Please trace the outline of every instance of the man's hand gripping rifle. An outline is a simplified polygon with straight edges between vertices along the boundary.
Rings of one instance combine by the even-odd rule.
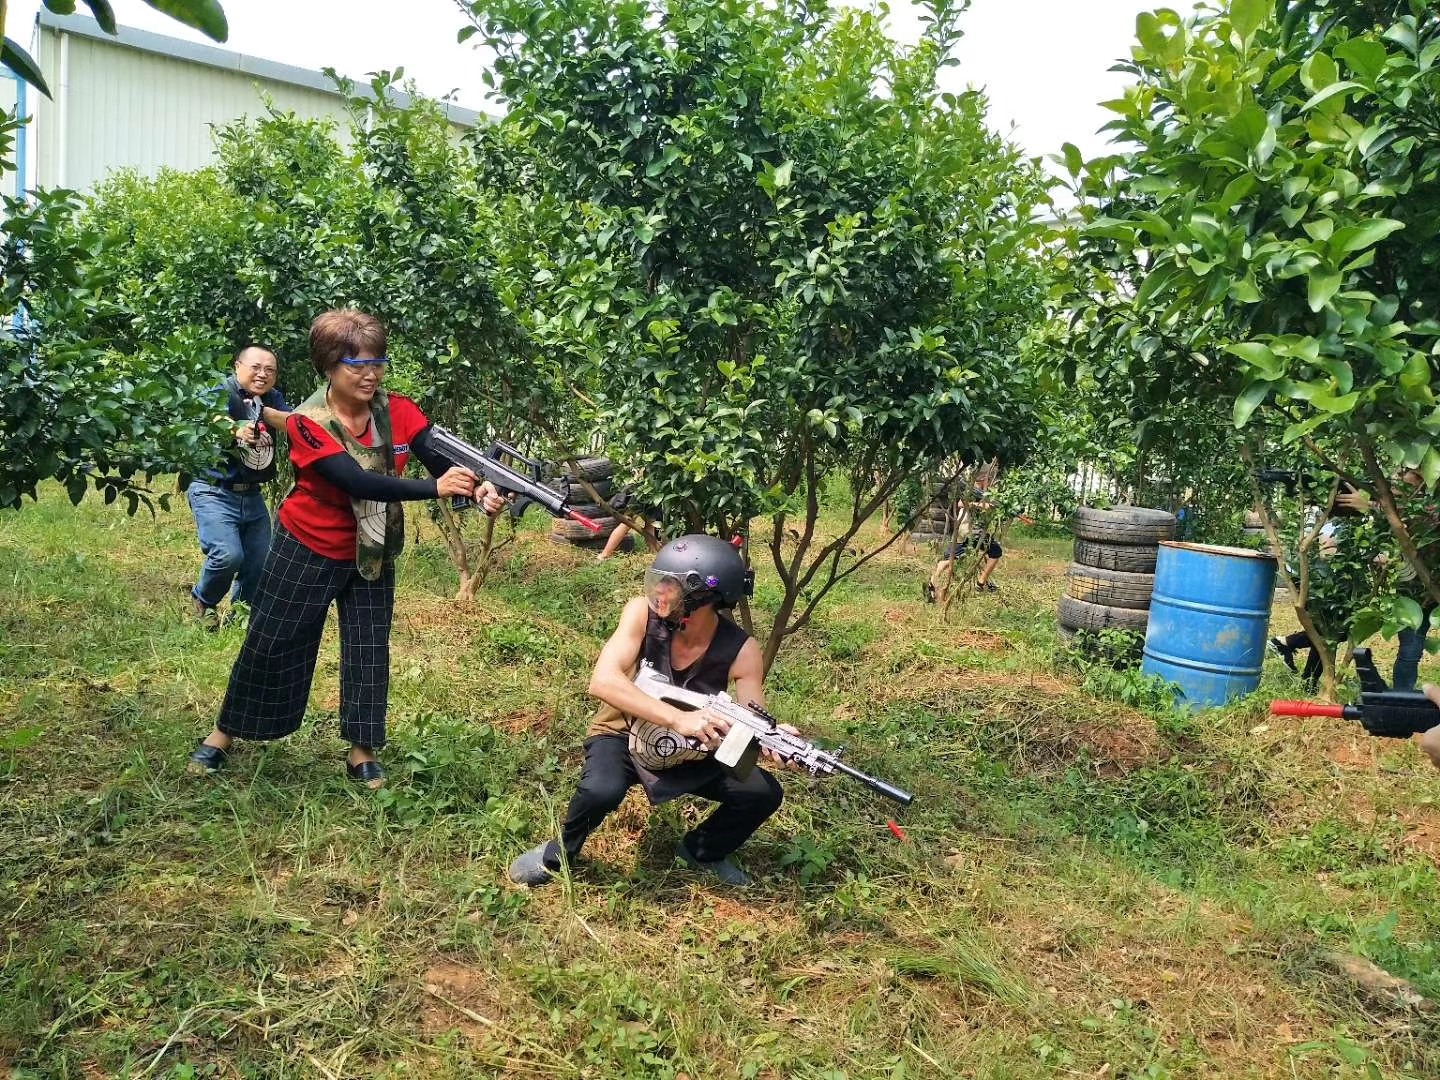
[[[570,508],[568,485],[563,482],[561,491],[554,490],[542,483],[542,464],[524,456],[508,444],[496,441],[484,452],[460,439],[436,424],[430,431],[430,445],[456,465],[470,470],[483,479],[490,481],[504,497],[512,497],[511,514],[519,518],[530,503],[537,503],[555,517],[575,521],[593,533],[600,533],[601,525]],[[501,458],[508,458],[523,464],[530,472],[529,477],[506,464]]]
[[[1270,712],[1274,715],[1299,716],[1327,716],[1359,721],[1371,736],[1405,739],[1440,725],[1440,709],[1423,693],[1416,691],[1400,691],[1389,688],[1375,667],[1370,649],[1354,649],[1355,666],[1360,678],[1361,692],[1359,704],[1330,705],[1299,701],[1273,701]]]
[[[762,749],[781,761],[798,766],[813,776],[847,775],[902,805],[909,805],[913,800],[912,794],[851,767],[840,760],[840,753],[822,750],[804,738],[782,728],[775,717],[756,705],[742,706],[723,691],[712,695],[677,687],[651,665],[642,661],[634,684],[649,696],[687,712],[707,708],[729,720],[730,732],[715,753],[717,759],[743,776],[749,773]],[[690,739],[691,749],[704,749],[699,740]]]

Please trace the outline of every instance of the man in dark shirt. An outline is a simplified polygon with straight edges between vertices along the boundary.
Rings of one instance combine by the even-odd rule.
[[[258,345],[246,345],[234,357],[234,373],[224,381],[227,414],[237,422],[234,447],[228,447],[229,460],[191,483],[186,494],[196,523],[204,564],[191,596],[194,614],[210,628],[218,627],[217,606],[233,585],[232,602],[250,602],[269,550],[271,534],[270,517],[261,486],[276,475],[273,430],[283,430],[288,409],[281,393],[275,388],[278,366],[274,353]]]
[[[725,717],[708,709],[688,713],[645,694],[632,680],[642,659],[680,686],[711,695],[734,683],[736,700],[763,706],[764,661],[758,644],[728,617],[720,615],[749,595],[752,578],[736,548],[717,538],[693,533],[673,541],[660,551],[645,578],[646,595],[629,600],[593,671],[588,691],[604,704],[590,725],[579,786],[569,805],[559,840],[540,844],[516,858],[509,870],[511,881],[533,887],[552,881],[565,860],[575,860],[587,838],[638,783],[654,805],[682,795],[696,795],[720,804],[710,817],[683,837],[675,853],[681,863],[737,888],[750,884],[750,877],[729,858],[781,805],[782,788],[770,774],[757,767],[741,778],[709,756],[730,727]],[[698,748],[666,752],[669,768],[650,758],[646,747],[668,734],[697,742]]]

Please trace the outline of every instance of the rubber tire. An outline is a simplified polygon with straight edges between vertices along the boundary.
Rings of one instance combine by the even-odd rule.
[[[938,545],[944,543],[948,538],[947,534],[919,531],[910,533],[909,539],[912,543],[921,544],[931,544]]]
[[[1155,546],[1159,541],[1173,539],[1176,526],[1176,518],[1167,512],[1143,508],[1126,508],[1122,510],[1098,510],[1086,507],[1076,509],[1072,519],[1072,532],[1079,539],[1122,544]]]
[[[579,501],[589,499],[589,493],[579,481],[572,477],[567,477],[569,490],[572,500]],[[606,478],[590,480],[590,482],[600,497],[608,499],[611,495],[613,490],[613,480]]]
[[[600,527],[599,531],[594,533],[577,522],[568,520],[556,519],[552,527],[552,537],[558,537],[568,541],[584,541],[607,537],[617,523],[617,519],[611,516],[607,516],[594,519]]]
[[[1154,575],[1158,551],[1156,545],[1115,544],[1081,539],[1077,539],[1074,545],[1073,558],[1075,563],[1084,566],[1123,572]]]
[[[1067,592],[1070,597],[1097,605],[1138,609],[1149,609],[1154,583],[1154,575],[1117,571],[1081,565],[1072,564],[1067,574]]]
[[[1059,603],[1059,621],[1061,626],[1071,629],[1101,630],[1115,628],[1144,632],[1148,624],[1148,609],[1123,608],[1094,604],[1068,596],[1062,596]]]
[[[614,470],[610,459],[603,457],[583,457],[576,460],[577,472],[566,464],[566,475],[572,478],[581,477],[592,480],[607,479],[612,476]]]

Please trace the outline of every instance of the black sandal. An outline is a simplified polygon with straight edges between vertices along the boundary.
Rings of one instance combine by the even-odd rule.
[[[378,787],[382,785],[386,776],[385,770],[377,760],[372,760],[356,763],[347,762],[346,767],[347,775],[352,779],[372,787]]]
[[[202,740],[188,757],[187,772],[197,775],[212,775],[220,770],[225,764],[228,759],[228,753],[225,749],[207,744]]]

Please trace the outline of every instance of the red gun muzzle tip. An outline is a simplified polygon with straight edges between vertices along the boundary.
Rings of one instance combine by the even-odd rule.
[[[567,514],[570,519],[578,523],[593,533],[597,534],[602,531],[602,526],[597,522],[571,509]]]

